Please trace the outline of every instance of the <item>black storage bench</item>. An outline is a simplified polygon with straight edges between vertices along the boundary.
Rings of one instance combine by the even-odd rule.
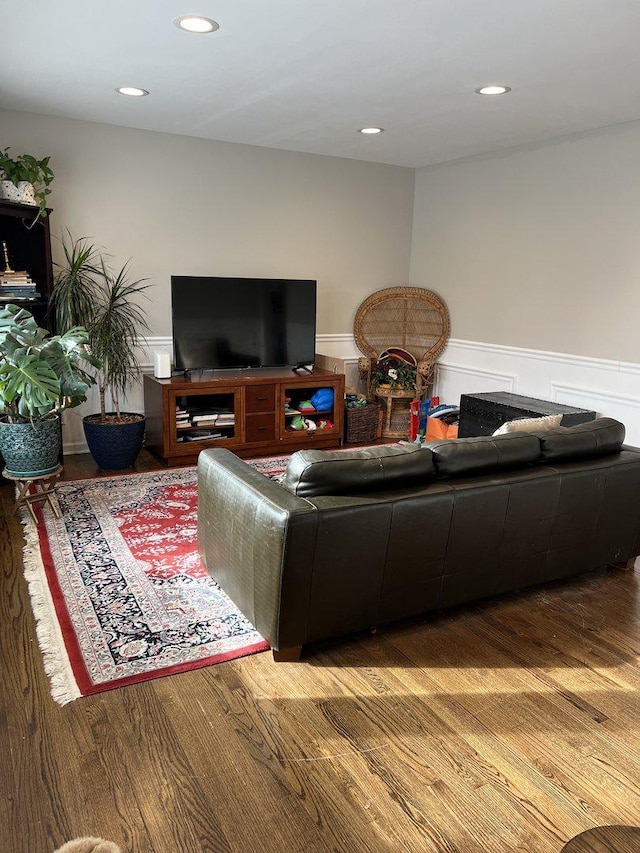
[[[541,417],[546,415],[563,414],[561,426],[571,426],[594,419],[597,412],[506,392],[491,392],[487,393],[467,394],[461,395],[458,437],[490,435],[505,422],[520,418]]]

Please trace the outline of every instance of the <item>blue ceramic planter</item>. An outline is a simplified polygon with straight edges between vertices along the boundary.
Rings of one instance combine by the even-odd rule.
[[[97,465],[104,470],[122,470],[133,466],[143,444],[145,428],[145,418],[140,415],[132,415],[140,419],[135,421],[126,423],[101,423],[91,419],[96,416],[86,416],[83,420],[83,424],[85,435],[89,449]],[[121,413],[126,416],[132,413]],[[112,416],[116,413],[107,413]]]
[[[0,420],[0,452],[4,458],[4,462],[7,472],[14,477],[26,478],[48,474],[56,470],[60,463],[61,434],[59,417],[41,421],[22,423],[8,423]]]

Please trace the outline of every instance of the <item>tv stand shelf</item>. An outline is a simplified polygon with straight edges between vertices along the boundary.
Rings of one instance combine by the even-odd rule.
[[[308,373],[299,374],[284,368],[257,368],[240,370],[193,371],[188,375],[176,375],[169,379],[160,379],[146,373],[144,377],[144,393],[146,424],[146,446],[171,465],[192,464],[202,449],[218,446],[227,447],[239,456],[266,455],[288,452],[306,447],[325,448],[339,446],[343,437],[344,375],[317,368]],[[333,407],[328,410],[300,413],[301,417],[314,421],[316,429],[295,431],[291,428],[298,404],[310,398],[319,387],[333,389]]]

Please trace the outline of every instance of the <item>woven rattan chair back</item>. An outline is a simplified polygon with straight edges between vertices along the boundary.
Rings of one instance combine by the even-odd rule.
[[[441,298],[430,290],[414,287],[396,286],[377,291],[365,299],[357,310],[354,323],[354,335],[358,348],[368,357],[375,360],[389,347],[401,347],[413,355],[417,362],[426,361],[433,363],[443,351],[448,340],[450,328],[448,310]]]

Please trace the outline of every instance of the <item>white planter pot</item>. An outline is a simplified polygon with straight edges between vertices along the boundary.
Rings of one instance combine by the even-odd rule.
[[[33,205],[37,204],[33,185],[26,181],[21,181],[16,187],[11,181],[5,180],[0,180],[0,199],[2,199],[18,203]]]

